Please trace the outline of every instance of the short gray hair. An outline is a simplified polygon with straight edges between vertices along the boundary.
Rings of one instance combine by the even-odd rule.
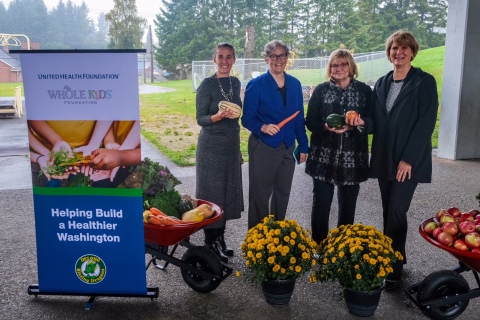
[[[277,46],[284,48],[285,52],[286,55],[289,56],[289,49],[288,47],[283,41],[279,40],[273,40],[269,42],[264,46],[264,52],[263,50],[262,55],[265,57],[269,57],[273,51],[274,51]]]

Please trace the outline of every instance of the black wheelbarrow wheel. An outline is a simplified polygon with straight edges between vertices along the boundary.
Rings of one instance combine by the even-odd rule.
[[[464,277],[454,271],[448,270],[442,270],[440,271],[434,272],[427,276],[421,283],[418,290],[417,297],[418,302],[425,302],[429,300],[466,293],[470,289],[468,284]],[[422,309],[423,313],[432,319],[445,320],[453,319],[460,315],[467,307],[469,303],[469,299],[466,299],[454,304],[436,307],[431,307]]]
[[[223,270],[221,262],[217,256],[207,248],[199,246],[194,246],[186,251],[182,257],[182,260],[186,263],[195,268],[201,270],[221,279]],[[181,269],[182,276],[187,285],[196,291],[202,293],[207,293],[212,291],[217,288],[221,281],[220,279],[205,278],[185,269]]]

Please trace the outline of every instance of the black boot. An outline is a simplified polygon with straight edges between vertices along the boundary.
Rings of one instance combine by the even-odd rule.
[[[213,243],[205,243],[205,246],[219,257],[220,260],[225,263],[228,263],[228,257],[223,254],[223,253],[218,246],[219,245],[215,242],[211,242]]]
[[[220,250],[224,255],[229,256],[233,256],[234,252],[232,248],[228,247],[225,242],[224,235],[225,234],[221,234],[217,237],[216,241]]]

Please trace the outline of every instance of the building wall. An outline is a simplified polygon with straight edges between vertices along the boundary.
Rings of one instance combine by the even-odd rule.
[[[18,71],[12,71],[10,66],[0,61],[0,83],[5,82],[22,82],[23,80],[22,74],[21,71],[17,72]],[[30,49],[33,50],[40,50],[40,44],[37,42],[31,42],[30,45]],[[27,50],[27,42],[21,42],[21,46],[20,50]],[[5,46],[1,48],[0,49],[8,53],[9,51],[9,47],[7,46]]]
[[[480,21],[478,17],[480,13],[480,1],[462,0],[450,0],[447,21],[447,29],[445,49],[445,57],[442,90],[442,103],[440,116],[437,157],[454,160],[467,159],[480,159],[480,130],[478,124],[480,120],[480,109],[478,101],[480,100],[480,75],[478,71],[480,67],[480,61],[478,54],[480,47],[479,39],[480,35]]]
[[[11,82],[10,78],[11,68],[2,62],[0,60],[0,82]]]

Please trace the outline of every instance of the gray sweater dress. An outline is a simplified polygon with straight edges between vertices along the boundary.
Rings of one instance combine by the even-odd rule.
[[[220,206],[224,211],[224,218],[215,223],[209,224],[204,228],[220,228],[225,226],[226,220],[241,218],[241,213],[244,209],[240,146],[240,132],[239,119],[223,119],[215,123],[211,122],[211,116],[218,112],[218,103],[223,100],[227,100],[222,94],[218,81],[227,95],[230,90],[230,79],[212,76],[204,79],[197,90],[196,99],[196,119],[201,128],[196,151],[196,198],[212,202]],[[242,106],[240,95],[240,81],[235,77],[231,77],[233,96],[229,101]]]

